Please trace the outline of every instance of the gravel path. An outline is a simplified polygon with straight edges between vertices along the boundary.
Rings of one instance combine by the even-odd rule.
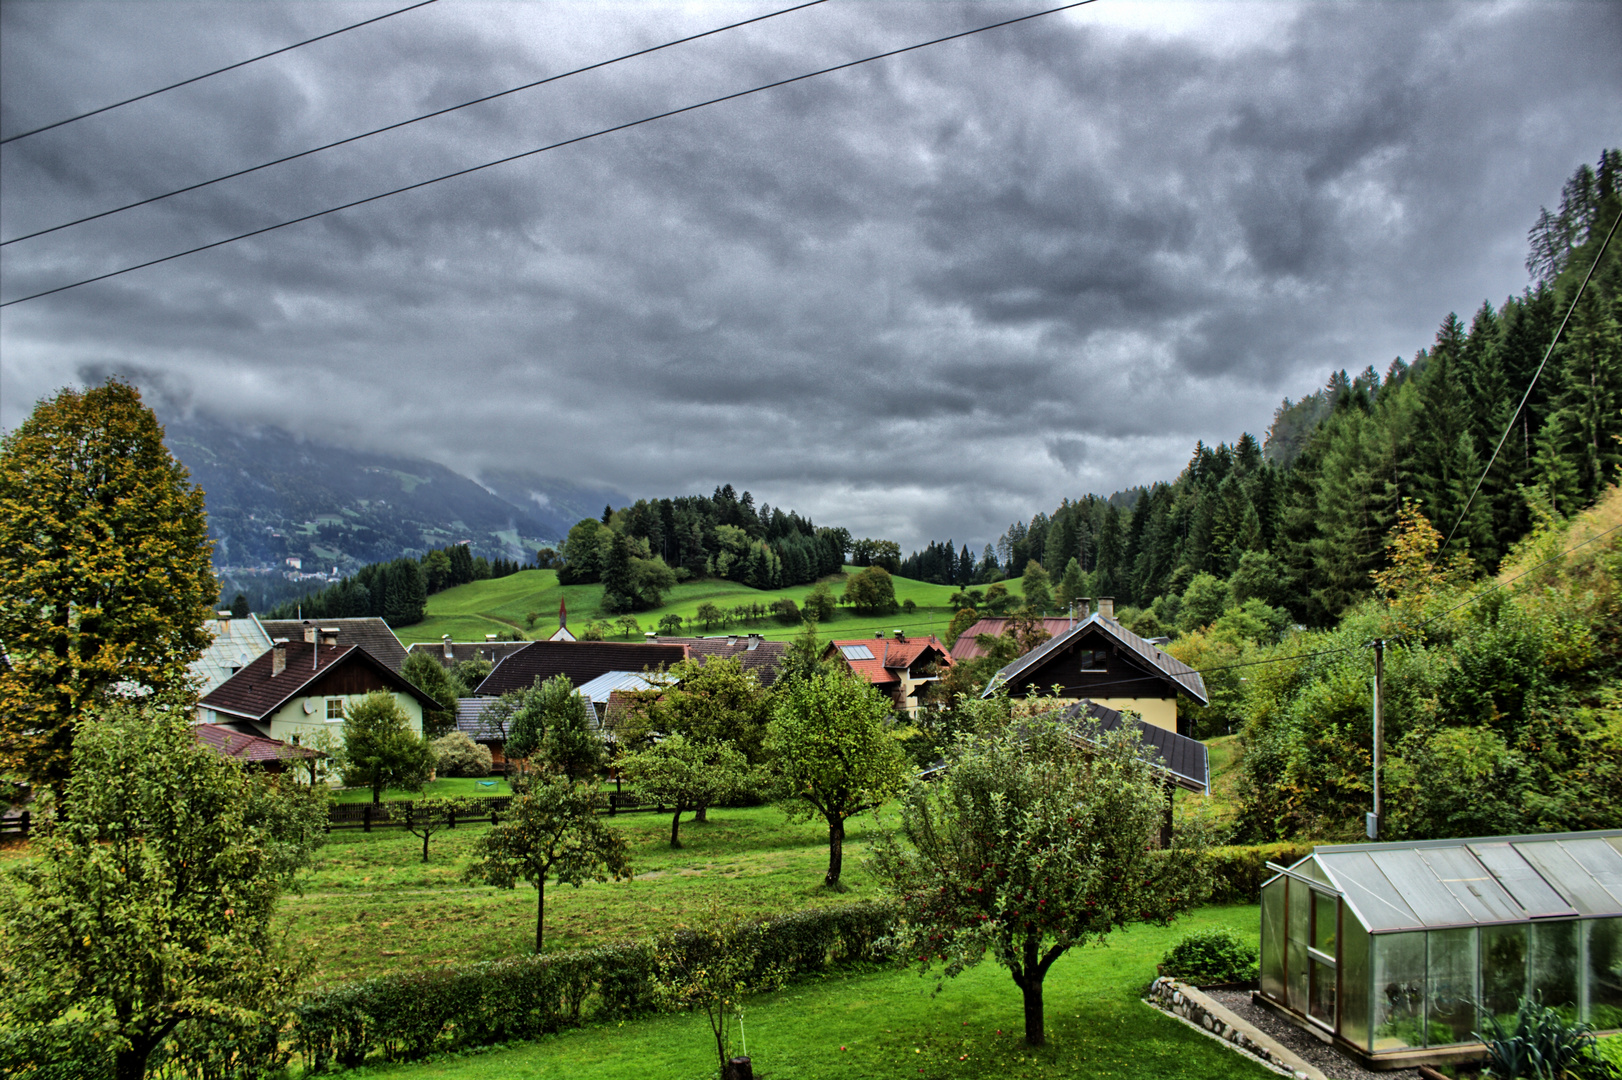
[[[1305,1060],[1318,1068],[1331,1080],[1418,1080],[1419,1072],[1415,1069],[1376,1072],[1363,1068],[1353,1060],[1291,1023],[1252,1003],[1250,991],[1211,990],[1203,992],[1211,999],[1273,1038]]]

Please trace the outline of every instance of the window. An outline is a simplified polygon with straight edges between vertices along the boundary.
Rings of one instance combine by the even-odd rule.
[[[1107,671],[1108,651],[1100,649],[1101,650],[1083,650],[1079,655],[1081,669],[1085,671]]]
[[[344,718],[344,703],[342,698],[328,698],[326,701],[326,719],[329,721],[342,721]]]

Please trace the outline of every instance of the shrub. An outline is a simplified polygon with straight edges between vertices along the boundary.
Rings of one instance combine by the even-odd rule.
[[[1258,977],[1259,948],[1254,941],[1235,930],[1226,927],[1187,933],[1163,957],[1161,967],[1162,974],[1197,984],[1251,982]]]
[[[451,969],[411,972],[318,990],[298,1005],[292,1043],[309,1074],[337,1065],[350,1069],[375,1053],[390,1061],[416,1060],[429,1055],[544,1035],[594,1019],[629,1016],[654,1010],[657,998],[655,960],[662,947],[665,956],[714,947],[703,935],[681,929],[656,941],[627,943],[576,952],[533,955]],[[770,985],[776,977],[819,973],[834,966],[887,959],[895,924],[894,908],[879,902],[864,902],[793,913],[733,925],[723,937],[749,989]]]
[[[431,744],[438,773],[443,776],[476,777],[488,776],[492,770],[493,760],[491,751],[486,747],[475,743],[464,731],[453,731],[435,740]]]
[[[1219,847],[1211,849],[1208,855],[1214,886],[1209,902],[1213,904],[1252,904],[1258,902],[1261,884],[1273,875],[1266,868],[1267,861],[1286,866],[1312,853],[1313,844],[1297,842],[1282,842],[1269,844]]]
[[[797,625],[801,620],[800,610],[793,599],[784,597],[773,602],[770,607],[772,613],[783,625]]]

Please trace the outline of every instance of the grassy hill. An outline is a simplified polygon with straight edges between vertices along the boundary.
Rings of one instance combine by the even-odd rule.
[[[439,641],[447,633],[456,641],[478,641],[491,633],[508,634],[515,630],[532,639],[548,637],[556,627],[559,602],[567,602],[571,630],[578,635],[587,622],[600,618],[601,585],[559,586],[554,570],[530,570],[499,579],[476,582],[446,590],[428,598],[426,620],[395,631],[404,643]],[[894,580],[898,603],[911,599],[917,605],[913,612],[898,611],[889,615],[865,615],[841,607],[832,619],[818,626],[822,638],[864,638],[902,628],[910,635],[944,634],[954,613],[947,601],[957,588],[926,583],[897,576]],[[656,630],[660,619],[671,613],[690,619],[706,601],[725,609],[742,604],[768,605],[785,596],[801,605],[814,587],[810,584],[766,592],[728,581],[704,580],[677,585],[662,607],[634,615],[644,630]],[[688,633],[759,633],[770,640],[788,640],[801,631],[800,624],[785,625],[769,615],[753,622],[684,630]],[[843,590],[844,573],[827,578],[837,597]],[[532,628],[526,624],[529,612],[539,613]],[[1017,595],[1018,579],[1005,583]]]

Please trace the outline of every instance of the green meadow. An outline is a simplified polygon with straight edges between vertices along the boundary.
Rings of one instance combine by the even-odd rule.
[[[600,614],[601,585],[560,586],[555,570],[529,570],[498,579],[475,582],[446,590],[429,597],[425,621],[395,630],[402,643],[437,642],[447,633],[456,641],[482,641],[490,633],[507,635],[517,630],[527,638],[546,638],[555,630],[560,602],[567,602],[570,629],[578,635],[589,621],[612,618]],[[955,612],[947,602],[957,588],[894,577],[897,603],[914,602],[915,610],[870,616],[841,606],[832,618],[817,627],[820,638],[867,638],[901,629],[910,635],[944,634]],[[800,606],[815,587],[811,584],[763,592],[731,581],[708,579],[678,584],[660,608],[634,614],[643,631],[657,630],[660,619],[672,613],[691,620],[706,601],[724,609],[745,604],[769,605],[786,596]],[[692,624],[682,631],[689,634],[758,633],[771,640],[788,640],[801,632],[801,624],[786,625],[769,615],[755,621],[714,626],[707,630]],[[825,578],[837,598],[843,590],[845,574]],[[1019,594],[1019,580],[1005,582],[1012,593]],[[537,615],[532,627],[527,618],[532,611]]]

